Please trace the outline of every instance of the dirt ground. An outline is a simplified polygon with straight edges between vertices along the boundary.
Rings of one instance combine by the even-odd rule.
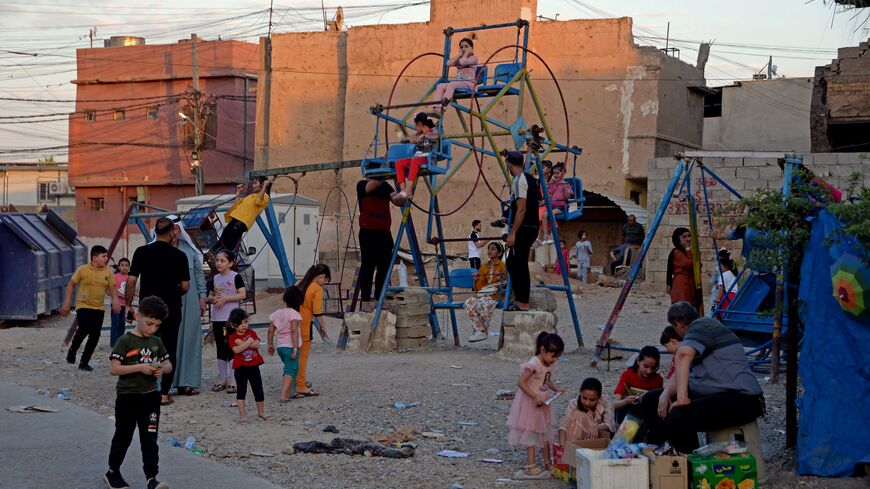
[[[454,348],[452,338],[437,341],[429,352],[370,354],[337,351],[334,345],[340,323],[329,319],[330,343],[315,341],[308,375],[321,396],[277,404],[282,367],[278,357],[268,357],[262,369],[266,393],[266,409],[272,420],[242,426],[237,423],[237,409],[228,405],[236,396],[208,391],[218,375],[213,346],[203,347],[203,394],[194,397],[174,396],[175,403],[163,410],[160,438],[196,436],[197,446],[222,463],[261,476],[285,487],[302,482],[307,489],[334,488],[447,488],[451,487],[480,488],[511,486],[531,488],[569,487],[566,482],[552,481],[496,482],[508,478],[524,463],[525,451],[507,446],[505,420],[512,401],[496,400],[497,389],[515,389],[519,373],[518,364],[496,358],[497,337],[469,346],[465,340],[471,329],[463,312],[459,312],[461,348]],[[107,372],[108,333],[104,333],[96,358],[101,366],[91,374],[65,363],[61,343],[70,321],[56,315],[37,323],[0,330],[0,377],[36,389],[71,389],[71,401],[111,417],[115,380]],[[575,302],[580,314],[585,348],[578,348],[564,295],[559,296],[559,330],[569,347],[559,363],[555,381],[575,394],[584,377],[596,376],[610,393],[628,358],[590,368],[591,350],[618,295],[618,289],[585,286]],[[760,375],[767,397],[768,418],[759,420],[772,488],[866,488],[866,479],[831,480],[793,475],[793,455],[784,451],[784,388],[770,384]],[[444,431],[443,439],[419,438],[414,457],[400,460],[360,456],[284,454],[294,443],[313,440],[329,441],[335,436],[363,439],[403,426]],[[668,304],[665,294],[633,292],[619,319],[613,337],[626,345],[657,344]],[[280,303],[279,295],[259,297],[257,320],[262,320]],[[449,459],[435,455],[446,448],[471,453],[467,459]],[[554,403],[554,418],[559,419],[572,396],[565,396]],[[420,406],[400,411],[392,407],[395,402],[420,402]],[[171,457],[174,450],[161,442],[161,457]],[[322,432],[328,424],[339,428],[340,435]],[[503,464],[481,463],[482,458],[503,459]],[[460,421],[478,422],[480,426],[462,427]],[[442,325],[447,325],[447,312],[441,312]],[[95,441],[98,450],[101,442],[108,448],[109,440]],[[670,357],[664,357],[664,372]],[[498,311],[493,324],[501,320]]]

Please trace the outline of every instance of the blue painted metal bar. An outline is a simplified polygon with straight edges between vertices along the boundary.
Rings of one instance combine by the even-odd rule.
[[[550,290],[558,290],[566,292],[567,300],[577,341],[578,346],[583,347],[582,333],[577,312],[575,306],[568,276],[568,265],[563,254],[559,248],[560,244],[559,236],[547,185],[546,179],[541,178],[540,183],[547,212],[547,217],[554,242],[557,247],[557,262],[560,267],[561,275],[564,286],[556,286]],[[537,170],[537,175],[544,175],[543,167],[539,157],[535,156],[531,158]]]
[[[720,272],[720,282],[724,293],[723,297],[727,296],[728,291],[724,291],[724,279],[721,274],[721,260],[718,251],[719,250],[717,241],[713,234],[714,229],[707,185],[704,169],[704,164],[700,165],[701,173],[701,183],[709,228],[713,242],[714,252],[717,268]],[[713,302],[716,299],[711,300],[711,308],[714,309],[718,308],[717,304]],[[736,284],[736,279],[732,286]]]
[[[419,281],[419,285],[425,288],[429,288],[428,278],[422,262],[422,258],[417,237],[412,218],[409,211],[406,229],[406,233],[409,243],[410,250],[413,260],[416,273]],[[428,294],[430,306],[429,319],[432,330],[433,338],[437,338],[441,336],[440,327],[435,309],[431,305],[433,304],[432,295]]]
[[[735,196],[739,199],[742,198],[741,194],[734,189],[726,182],[722,179],[714,172],[710,169],[705,166],[701,165],[702,175],[707,174],[713,178]]]
[[[681,159],[678,164],[659,205],[656,213],[651,223],[638,256],[633,258],[633,264],[626,281],[602,333],[596,345],[595,353],[592,364],[597,364],[606,345],[615,323],[627,297],[636,279],[645,257],[651,245],[653,239],[662,220],[679,181],[686,170],[686,163]]]
[[[155,238],[150,232],[145,224],[141,219],[137,217],[135,221],[141,232],[145,238],[147,243],[151,241]],[[135,213],[134,216],[138,216]]]
[[[453,304],[453,287],[449,273],[449,269],[447,261],[447,257],[446,246],[444,240],[443,229],[439,212],[438,198],[434,196],[433,201],[433,211],[429,214],[435,216],[435,220],[439,241],[439,249],[441,257],[441,269],[448,289],[447,293],[449,302]],[[455,312],[452,308],[450,311],[451,327],[454,339],[454,346],[460,346],[458,326]]]
[[[497,24],[463,28],[451,29],[454,34],[459,33],[479,31],[494,29],[510,27],[517,27],[517,23],[516,21],[508,23]]]
[[[268,242],[271,247],[280,267],[285,287],[289,287],[297,282],[296,278],[289,264],[289,263],[279,226],[279,222],[273,206],[271,200],[262,213],[265,214],[271,238]],[[258,224],[263,231],[262,220],[258,217]]]

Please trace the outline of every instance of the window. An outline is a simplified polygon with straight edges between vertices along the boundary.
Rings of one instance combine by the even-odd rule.
[[[632,190],[630,192],[630,200],[634,202],[635,204],[640,205],[640,201],[641,193],[640,191]]]
[[[113,120],[118,121],[125,120],[125,111],[123,110],[115,110],[113,113]]]
[[[159,109],[156,107],[151,107],[146,109],[146,118],[148,119],[155,120],[159,118]]]
[[[53,201],[50,190],[51,188],[51,182],[38,182],[38,202],[49,202]]]
[[[716,92],[715,93],[706,95],[704,101],[704,118],[718,117],[722,117],[722,87],[716,87],[712,89]]]
[[[84,119],[87,121],[92,122],[97,120],[97,117],[96,110],[86,110],[84,113]]]
[[[90,210],[97,211],[104,211],[104,198],[99,197],[97,198],[88,198],[88,206]]]

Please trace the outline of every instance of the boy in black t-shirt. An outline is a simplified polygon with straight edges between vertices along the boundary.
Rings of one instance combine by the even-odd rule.
[[[129,487],[121,475],[120,469],[135,430],[138,426],[147,489],[169,489],[168,484],[157,481],[158,465],[158,454],[157,435],[160,411],[160,394],[157,389],[157,379],[173,370],[167,350],[159,337],[154,336],[161,323],[168,315],[168,309],[163,300],[153,295],[141,300],[135,316],[137,324],[135,328],[119,338],[111,354],[110,374],[118,377],[115,411],[115,433],[112,440],[109,458],[109,469],[104,478],[110,489],[125,489]]]

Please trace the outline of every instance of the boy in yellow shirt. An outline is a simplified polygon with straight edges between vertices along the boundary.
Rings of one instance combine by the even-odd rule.
[[[66,317],[70,311],[74,289],[78,284],[78,292],[76,298],[76,315],[78,323],[78,327],[67,354],[67,363],[75,364],[77,351],[86,337],[88,338],[79,363],[79,369],[86,371],[92,371],[89,362],[99,340],[105,312],[104,299],[107,294],[111,297],[112,309],[114,313],[120,312],[120,305],[114,292],[115,286],[113,272],[107,267],[108,261],[108,251],[104,246],[96,245],[90,249],[90,263],[79,267],[75,272],[67,286],[64,304],[59,311],[62,317]]]
[[[251,182],[251,193],[242,197],[245,185],[239,184],[236,188],[236,201],[224,216],[227,223],[218,241],[211,251],[215,254],[222,249],[235,252],[243,235],[250,230],[259,215],[269,204],[271,184],[266,177],[259,177]]]

